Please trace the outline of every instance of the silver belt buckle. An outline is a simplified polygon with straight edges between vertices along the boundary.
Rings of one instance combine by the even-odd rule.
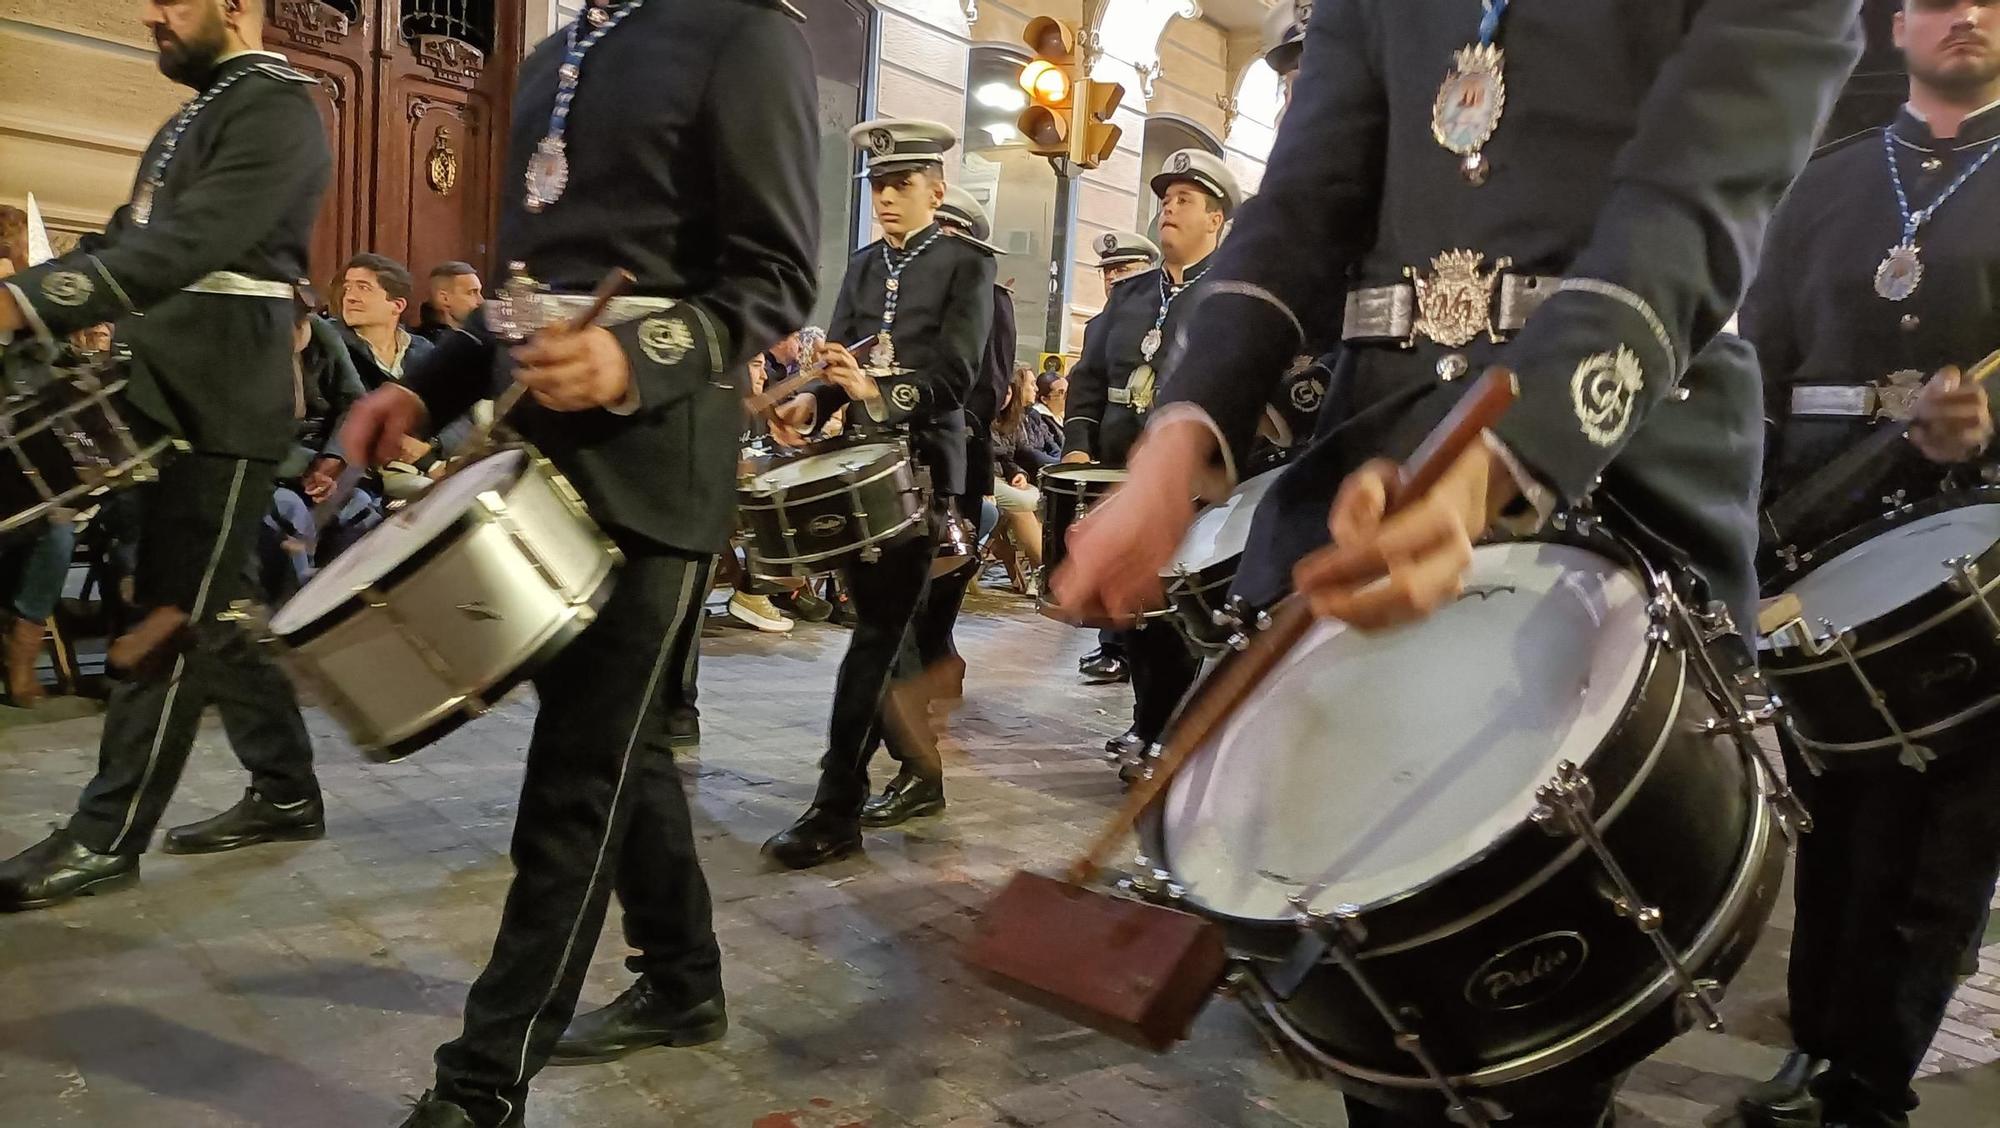
[[[1113,405],[1129,406],[1131,402],[1131,393],[1129,389],[1124,387],[1107,388],[1107,401]]]
[[[1807,385],[1791,388],[1791,414],[1807,416],[1867,417],[1875,415],[1877,410],[1876,388],[1866,385]]]

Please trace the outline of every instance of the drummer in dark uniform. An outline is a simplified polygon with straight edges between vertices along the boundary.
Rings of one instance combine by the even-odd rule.
[[[297,407],[292,367],[293,281],[306,273],[309,234],[333,165],[313,99],[316,81],[262,48],[263,6],[227,0],[146,6],[163,74],[197,92],[147,145],[131,200],[75,251],[14,276],[0,288],[0,336],[26,331],[48,339],[111,320],[131,356],[129,404],[140,416],[186,443],[146,494],[136,585],[145,620],[110,648],[114,663],[130,667],[111,695],[101,741],[99,767],[68,826],[0,866],[0,911],[38,908],[130,883],[181,774],[204,710],[213,703],[228,712],[233,745],[254,776],[243,801],[190,841],[208,851],[276,838],[319,838],[324,817],[309,742],[290,684],[228,612],[247,595],[247,568],[280,461],[290,451]]]
[[[862,248],[850,261],[821,354],[827,377],[778,409],[779,431],[808,434],[844,406],[849,431],[894,428],[906,431],[913,455],[929,477],[934,515],[929,527],[881,547],[878,559],[845,565],[842,576],[858,619],[836,683],[828,740],[815,799],[800,819],[765,843],[765,854],[783,866],[804,869],[860,850],[861,812],[869,797],[867,764],[883,732],[883,708],[899,650],[927,590],[946,500],[963,493],[967,479],[966,411],[992,325],[995,264],[990,252],[945,232],[935,216],[945,196],[944,156],[956,143],[956,134],[942,123],[884,118],[856,125],[849,137],[864,152],[876,219],[885,237]],[[943,810],[944,791],[934,746],[922,748],[921,718],[897,748],[909,756],[888,784],[877,817],[894,814],[897,821]],[[865,372],[845,343],[874,340]]]
[[[1097,264],[1107,298],[1118,282],[1134,275],[1160,269],[1161,253],[1157,245],[1145,235],[1135,232],[1109,232],[1096,239]],[[1099,630],[1099,646],[1079,659],[1079,670],[1087,684],[1106,684],[1130,680],[1130,666],[1121,641],[1121,632],[1110,629]],[[1104,315],[1102,309],[1085,323],[1084,337],[1087,342]]]
[[[539,283],[533,291],[518,273],[404,379],[357,404],[343,433],[346,449],[384,462],[425,421],[460,414],[505,374],[531,392],[507,419],[563,472],[625,557],[609,601],[592,624],[534,677],[540,702],[511,851],[515,872],[490,960],[468,993],[463,1033],[436,1053],[436,1081],[404,1128],[492,1128],[521,1125],[530,1079],[542,1065],[607,1061],[652,1045],[689,1046],[721,1037],[727,1025],[709,895],[696,854],[687,805],[665,738],[683,666],[697,642],[710,569],[734,532],[735,481],[748,359],[807,320],[814,296],[818,222],[816,99],[809,46],[780,0],[627,3],[592,5],[575,24],[544,41],[522,64],[503,179],[498,251]],[[571,1020],[614,888],[620,899],[636,982],[608,1006]],[[614,301],[597,326],[577,332],[533,323],[571,319],[588,307],[590,289],[613,267],[636,275],[632,296]]]
[[[1804,527],[1766,530],[1773,548],[1811,549],[1900,505],[1994,480],[1988,390],[1966,380],[1961,371],[2000,346],[2000,311],[1993,290],[2000,268],[2000,10],[1990,0],[1910,0],[1895,16],[1896,38],[1908,61],[1910,100],[1887,127],[1846,140],[1808,165],[1777,216],[1740,322],[1764,366],[1771,435],[1764,486],[1768,500],[1783,499],[1836,457],[1887,427],[1910,432],[1878,470],[1817,503]],[[1809,765],[1785,738],[1788,774],[1816,824],[1797,844],[1793,941],[1789,965],[1790,1020],[1797,1049],[1774,1078],[1746,1095],[1741,1110],[1752,1125],[1903,1125],[1916,1100],[1910,1086],[1954,989],[1959,958],[1980,934],[2000,866],[2000,757],[1970,752],[1939,758],[1920,772],[1903,766]],[[1767,553],[1767,581],[1783,587],[1782,553]]]
[[[1242,200],[1237,182],[1220,159],[1204,151],[1188,149],[1171,153],[1149,186],[1161,202],[1159,225],[1160,268],[1126,278],[1111,289],[1103,310],[1086,330],[1082,355],[1070,375],[1070,398],[1065,424],[1065,462],[1123,467],[1154,403],[1165,344],[1196,300],[1229,216]],[[1170,715],[1198,672],[1199,661],[1175,626],[1161,618],[1121,632],[1120,644],[1130,668],[1135,700],[1131,728],[1106,743],[1106,750],[1132,766],[1160,736]]]
[[[1258,194],[1243,207],[1196,304],[1175,328],[1163,395],[1132,458],[1130,482],[1079,525],[1055,593],[1067,607],[1127,616],[1159,604],[1157,575],[1192,523],[1191,497],[1220,497],[1234,483],[1276,382],[1314,333],[1339,323],[1345,343],[1317,434],[1260,505],[1235,591],[1256,606],[1296,587],[1317,612],[1369,631],[1423,618],[1459,593],[1474,541],[1498,520],[1528,529],[1561,504],[1630,514],[1680,551],[1709,589],[1747,617],[1755,598],[1751,563],[1761,431],[1757,378],[1745,348],[1712,341],[1742,298],[1768,216],[1801,166],[1859,49],[1853,0],[1764,3],[1678,0],[1642,6],[1566,6],[1559,18],[1499,0],[1319,0],[1308,26],[1300,71]],[[1521,397],[1485,442],[1472,444],[1426,496],[1384,518],[1394,462],[1406,458],[1482,371],[1497,364],[1517,373]],[[1598,1125],[1608,1113],[1614,1079],[1509,1109],[1515,1120],[1545,1128]],[[1445,1124],[1445,1100],[1415,1093],[1389,1112],[1387,1091],[1349,1098],[1350,1125]],[[1416,709],[1428,687],[1408,687]]]

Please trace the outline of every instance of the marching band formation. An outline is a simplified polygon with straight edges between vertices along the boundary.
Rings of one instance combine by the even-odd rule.
[[[1198,1006],[1224,985],[1291,1060],[1342,1088],[1350,1125],[1602,1127],[1624,1073],[1685,1029],[1721,1026],[1718,1004],[1795,867],[1789,1015],[1797,1051],[1737,1111],[1766,1128],[1905,1126],[1915,1078],[2000,874],[2000,761],[1979,734],[2000,720],[2000,504],[1988,386],[2000,363],[2000,2],[1905,0],[1895,22],[1911,92],[1892,123],[1813,149],[1861,44],[1853,0],[1658,0],[1644,5],[1495,0],[1323,0],[1290,8],[1271,51],[1291,99],[1256,195],[1206,151],[1174,152],[1151,182],[1159,229],[1100,238],[1108,295],[1071,374],[1061,460],[1039,476],[1043,612],[1095,630],[1134,683],[1132,726],[1114,742],[1142,854],[1105,913],[1164,908],[1198,940],[1133,992]],[[837,576],[857,620],[838,673],[814,802],[763,848],[775,865],[806,869],[862,850],[864,833],[947,809],[925,688],[962,665],[952,642],[1011,365],[1012,311],[979,204],[949,182],[956,134],[937,122],[881,118],[853,129],[880,237],[851,256],[824,342],[772,389],[744,385],[749,360],[803,325],[816,293],[818,127],[811,52],[783,0],[597,0],[522,63],[498,211],[507,280],[476,314],[345,413],[343,486],[492,397],[494,418],[435,483],[275,607],[267,628],[291,671],[373,759],[409,756],[530,681],[539,700],[493,952],[406,1128],[519,1126],[538,1070],[717,1040],[728,1026],[712,911],[670,745],[670,718],[691,706],[703,594],[739,530],[759,576]],[[65,827],[0,865],[0,910],[32,910],[131,884],[211,703],[252,780],[238,807],[165,839],[189,854],[325,833],[319,790],[293,684],[242,624],[247,558],[300,410],[290,364],[309,235],[332,165],[302,74],[262,48],[262,4],[192,0],[145,6],[162,72],[195,93],[148,145],[130,203],[76,250],[0,279],[10,378],[0,529],[13,538],[133,483],[146,483],[132,631],[119,639],[98,769]],[[575,1013],[614,892],[634,982],[606,1008]],[[116,364],[47,365],[49,343],[108,320],[126,351]],[[1081,1020],[1119,1010],[1080,986],[1002,986]],[[1138,926],[1092,959],[1134,967],[1161,955]],[[1485,427],[1465,425],[1471,390],[1506,409]],[[898,770],[875,792],[867,768],[879,746]],[[742,447],[746,404],[772,441]],[[1103,1029],[1160,1029],[1158,1010]],[[1049,983],[1092,962],[1052,960]]]

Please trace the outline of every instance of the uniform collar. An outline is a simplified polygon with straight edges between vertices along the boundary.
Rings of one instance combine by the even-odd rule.
[[[281,64],[289,65],[289,59],[281,53],[265,50],[243,50],[225,54],[218,58],[207,79],[202,85],[201,89],[205,90],[211,87],[226,74],[240,66],[246,66],[256,62],[274,61]]]
[[[914,247],[922,243],[932,233],[938,229],[938,223],[935,219],[929,224],[923,228],[909,234],[900,248],[889,242],[885,234],[882,241],[883,246],[893,254],[906,254]]]
[[[1211,252],[1208,256],[1186,266],[1182,271],[1180,285],[1185,285],[1197,280],[1208,270],[1215,252]],[[1168,286],[1177,285],[1164,264],[1158,269]]]
[[[1934,137],[1926,120],[1906,102],[1899,110],[1891,127],[1893,135],[1900,141],[1910,146],[1926,150],[1958,150],[1989,143],[2000,137],[2000,101],[1995,101],[1964,117],[1956,137],[1940,140]]]

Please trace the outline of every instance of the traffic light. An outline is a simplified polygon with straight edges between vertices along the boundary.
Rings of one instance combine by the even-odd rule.
[[[1051,17],[1037,16],[1028,23],[1022,38],[1034,54],[1022,70],[1019,81],[1032,103],[1019,117],[1016,125],[1032,153],[1066,160],[1076,168],[1096,168],[1115,148],[1122,131],[1108,121],[1122,100],[1123,87],[1116,83],[1094,83],[1088,78],[1086,61],[1078,55],[1078,35],[1074,24]]]

